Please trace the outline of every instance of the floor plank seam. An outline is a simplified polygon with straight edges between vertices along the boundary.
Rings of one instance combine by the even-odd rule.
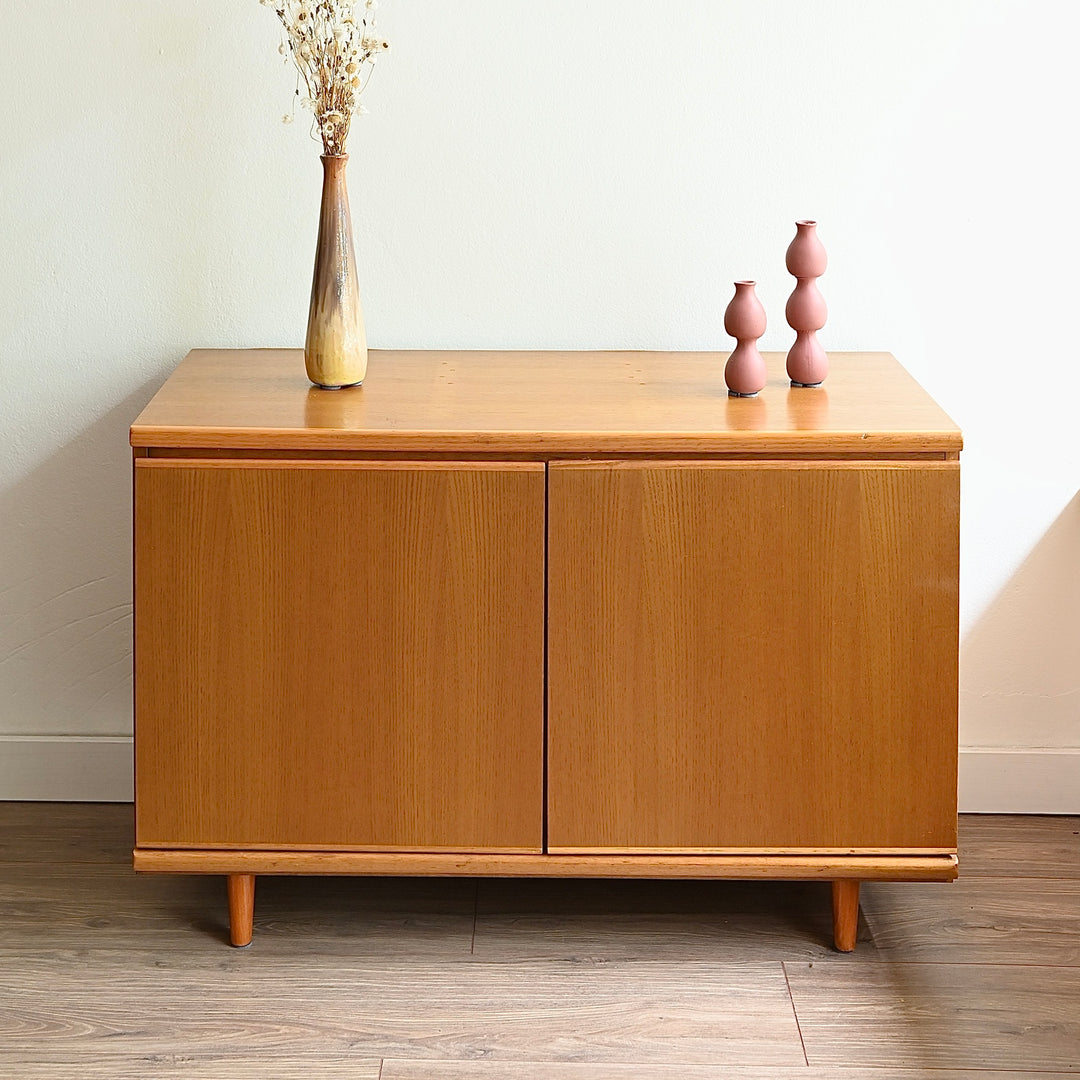
[[[784,973],[785,983],[790,1002],[798,1033],[806,1067],[809,1068],[809,1064],[805,1041],[802,1034],[801,1026],[790,985],[786,962],[781,962],[781,967]]]

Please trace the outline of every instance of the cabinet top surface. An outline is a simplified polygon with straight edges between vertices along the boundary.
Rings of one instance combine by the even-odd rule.
[[[620,454],[919,453],[955,452],[961,448],[961,431],[889,353],[830,352],[830,376],[819,389],[789,387],[782,353],[765,353],[770,378],[758,398],[729,398],[722,376],[727,352],[371,351],[364,387],[333,391],[315,389],[307,381],[300,349],[255,350],[195,350],[187,356],[131,426],[131,443],[136,447],[362,451],[424,453]]]

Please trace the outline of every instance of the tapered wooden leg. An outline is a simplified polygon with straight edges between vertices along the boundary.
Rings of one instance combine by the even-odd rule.
[[[855,949],[859,908],[859,898],[860,882],[856,880],[833,880],[832,888],[834,941],[837,951],[850,952]]]
[[[251,874],[230,874],[227,879],[227,884],[230,924],[230,941],[233,946],[242,947],[251,944],[253,929],[254,895],[255,876]]]

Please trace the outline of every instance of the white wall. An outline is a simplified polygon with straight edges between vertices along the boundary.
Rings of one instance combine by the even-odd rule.
[[[784,252],[796,217],[815,216],[830,254],[828,347],[892,350],[964,428],[962,724],[964,801],[970,808],[1080,809],[1080,500],[1075,300],[1080,232],[1076,136],[1078,7],[1060,0],[666,0],[382,0],[382,27],[394,44],[365,97],[372,112],[354,130],[350,174],[369,335],[373,346],[727,348],[721,318],[734,278],[756,276],[772,322],[763,346],[786,349]],[[278,57],[274,16],[254,0],[54,1],[7,5],[0,163],[0,422],[0,796],[114,796],[124,784],[86,766],[107,745],[126,755],[130,720],[129,422],[189,346],[300,345],[305,322],[320,168],[304,124],[281,125],[293,85]]]

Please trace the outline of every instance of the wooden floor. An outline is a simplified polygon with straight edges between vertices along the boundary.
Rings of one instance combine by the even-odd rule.
[[[813,1080],[940,1080],[1057,1077],[1080,1073],[1080,818],[967,817],[961,823],[961,880],[953,885],[875,884],[864,886],[858,950],[847,957],[833,952],[827,884],[259,878],[254,943],[247,951],[228,948],[223,879],[135,875],[129,870],[133,815],[129,806],[0,803],[0,1079],[177,1077],[214,1080],[339,1076],[367,1080],[704,1080],[803,1077]]]

